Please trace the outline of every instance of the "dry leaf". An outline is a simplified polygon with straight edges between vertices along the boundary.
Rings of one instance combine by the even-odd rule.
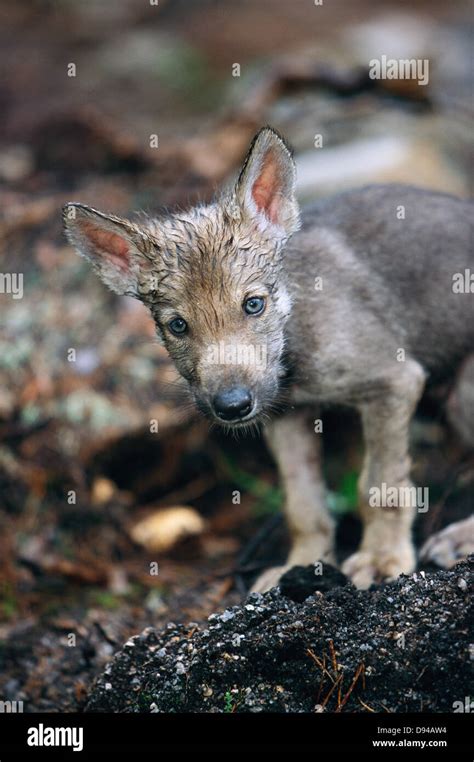
[[[136,523],[130,530],[130,535],[135,542],[143,546],[148,550],[164,552],[172,548],[180,541],[188,537],[201,534],[205,528],[205,521],[195,509],[184,506],[177,506],[157,511]]]

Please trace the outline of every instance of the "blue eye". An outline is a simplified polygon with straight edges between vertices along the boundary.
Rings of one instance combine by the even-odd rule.
[[[180,317],[177,317],[169,322],[168,326],[170,330],[174,335],[178,336],[182,335],[186,332],[187,328],[187,324],[185,320]]]
[[[248,297],[244,302],[243,306],[244,310],[248,315],[254,315],[252,316],[260,315],[264,311],[265,307],[265,299],[262,297]]]

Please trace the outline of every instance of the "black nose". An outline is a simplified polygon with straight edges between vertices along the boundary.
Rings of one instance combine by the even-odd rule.
[[[250,393],[245,387],[235,387],[230,389],[220,392],[213,398],[213,406],[216,413],[219,418],[229,421],[243,418],[250,413],[252,406],[252,398]]]

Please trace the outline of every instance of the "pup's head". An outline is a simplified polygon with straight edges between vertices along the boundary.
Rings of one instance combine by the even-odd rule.
[[[212,204],[137,224],[76,204],[65,205],[64,217],[67,236],[78,252],[90,260],[102,280],[115,292],[136,297],[150,308],[160,335],[180,373],[188,382],[197,405],[216,421],[231,426],[241,426],[256,420],[276,402],[283,370],[284,324],[291,308],[281,269],[281,250],[287,239],[299,227],[298,208],[294,195],[295,169],[291,153],[282,138],[270,128],[264,128],[255,137],[235,186]]]

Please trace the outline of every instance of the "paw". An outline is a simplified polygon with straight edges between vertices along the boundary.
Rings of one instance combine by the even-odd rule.
[[[273,567],[266,570],[258,577],[251,588],[250,592],[264,593],[278,585],[281,578],[291,567],[291,565],[281,565],[283,566]]]
[[[382,551],[360,550],[348,558],[342,565],[342,570],[352,581],[357,588],[366,589],[373,583],[379,583],[386,580],[395,579],[401,574],[409,574],[415,569],[416,561],[414,550],[410,542],[393,550]]]
[[[311,533],[301,536],[294,543],[285,564],[277,567],[273,567],[266,570],[258,577],[251,588],[250,592],[256,592],[263,593],[278,585],[281,578],[285,573],[295,566],[306,566],[314,563],[318,560],[335,565],[333,549],[333,534],[331,524],[325,532]]]
[[[474,516],[468,517],[468,519],[451,524],[429,538],[420,551],[420,558],[424,561],[432,562],[443,568],[450,568],[464,558],[474,552]]]

